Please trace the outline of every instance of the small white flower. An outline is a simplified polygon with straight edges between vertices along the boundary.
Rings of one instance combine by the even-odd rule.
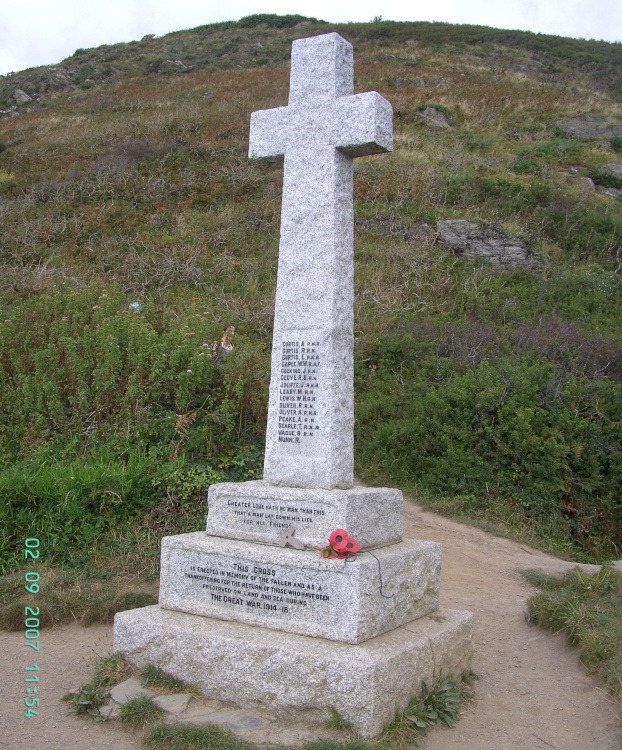
[[[192,370],[191,369],[187,369],[186,372],[188,373],[192,373]]]

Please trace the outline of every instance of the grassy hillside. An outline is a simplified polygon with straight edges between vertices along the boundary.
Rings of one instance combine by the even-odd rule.
[[[287,102],[291,39],[336,30],[355,45],[355,91],[377,90],[394,105],[395,152],[355,160],[357,468],[365,481],[410,489],[424,502],[586,560],[622,556],[622,370],[620,285],[622,218],[619,179],[598,169],[622,161],[621,46],[476,27],[418,23],[327,24],[265,15],[77,53],[55,67],[26,70],[0,79],[0,419],[0,535],[5,571],[19,565],[24,537],[41,537],[51,559],[109,565],[157,559],[157,539],[164,533],[201,528],[209,482],[261,476],[283,171],[247,161],[250,112]],[[454,255],[437,238],[436,223],[449,218],[480,222],[526,245],[532,266],[503,271],[486,261]],[[570,137],[564,122],[579,115],[602,128],[592,137]],[[415,115],[429,107],[447,115],[450,127],[435,130]],[[230,355],[218,345],[228,325],[236,326]],[[16,104],[15,89],[31,98]]]

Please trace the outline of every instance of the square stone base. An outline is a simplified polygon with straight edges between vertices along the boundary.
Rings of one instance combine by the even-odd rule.
[[[362,642],[433,612],[438,608],[440,582],[441,546],[433,541],[410,540],[358,554],[350,560],[322,558],[317,551],[278,547],[211,536],[202,531],[163,538],[159,603],[162,608],[346,642],[353,644]]]
[[[208,698],[230,702],[242,708],[263,708],[284,719],[295,715],[300,720],[327,721],[333,708],[365,738],[376,736],[420,691],[422,679],[429,685],[442,673],[458,675],[471,667],[473,615],[466,611],[441,610],[360,644],[352,645],[166,610],[152,606],[118,613],[114,623],[114,649],[137,667],[152,664],[198,688]]]
[[[209,512],[207,522],[207,533],[216,536],[279,545],[279,532],[294,527],[296,538],[307,547],[327,546],[329,534],[338,528],[345,529],[351,537],[355,538],[363,550],[400,542],[402,538],[403,495],[398,489],[357,487],[349,489],[306,489],[273,485],[261,480],[240,483],[223,483],[210,485],[208,496]]]

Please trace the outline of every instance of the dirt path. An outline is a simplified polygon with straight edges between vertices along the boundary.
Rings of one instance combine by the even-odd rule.
[[[426,750],[590,750],[620,750],[622,746],[620,710],[598,686],[597,681],[587,676],[578,662],[578,652],[568,647],[563,638],[527,625],[524,615],[526,601],[534,590],[517,571],[535,567],[553,573],[573,566],[519,544],[423,511],[413,504],[408,504],[405,514],[405,536],[430,539],[443,545],[441,606],[472,611],[476,617],[473,670],[482,678],[475,684],[476,698],[453,730],[436,729],[421,745]]]
[[[475,685],[476,697],[453,730],[437,729],[421,743],[425,750],[622,750],[620,710],[580,667],[576,651],[567,647],[562,639],[527,625],[524,617],[525,603],[533,591],[517,571],[534,567],[553,572],[571,566],[516,543],[452,522],[407,503],[405,509],[405,536],[439,541],[443,546],[441,606],[472,611],[476,617],[474,670],[482,677]],[[101,725],[68,717],[66,706],[58,701],[67,690],[90,680],[93,662],[111,651],[111,626],[95,626],[87,629],[74,625],[42,631],[41,651],[38,657],[41,701],[40,716],[27,721],[23,715],[24,667],[31,663],[34,652],[24,647],[23,634],[0,632],[0,668],[2,695],[0,702],[0,748],[32,750],[138,750],[141,742],[111,722]]]

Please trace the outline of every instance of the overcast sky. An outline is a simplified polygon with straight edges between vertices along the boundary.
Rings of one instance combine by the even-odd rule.
[[[19,2],[0,0],[0,74],[58,62],[72,54],[77,49],[140,39],[147,34],[163,35],[169,32],[224,20],[235,20],[254,13],[296,13],[332,22],[368,21],[381,14],[385,20],[410,21],[440,21],[486,25],[499,28],[520,29],[564,36],[622,42],[622,0],[433,0],[331,0],[231,0],[227,2],[208,0],[26,0]]]

